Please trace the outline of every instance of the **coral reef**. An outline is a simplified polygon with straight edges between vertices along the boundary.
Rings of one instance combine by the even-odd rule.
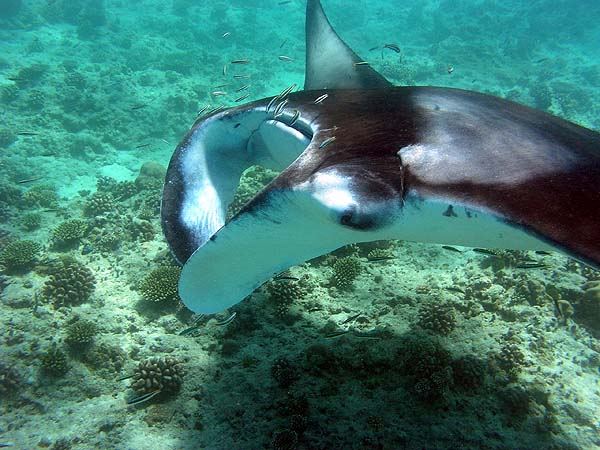
[[[7,147],[11,144],[16,141],[17,137],[14,133],[7,129],[2,128],[1,130],[0,128],[0,147]]]
[[[114,379],[114,375],[121,371],[126,360],[126,355],[119,347],[106,344],[95,344],[82,355],[82,359],[88,366],[92,368],[101,376],[107,378]]]
[[[89,346],[94,340],[99,331],[98,327],[94,322],[87,320],[76,320],[76,321],[68,325],[66,329],[66,333],[65,342],[70,346],[76,349],[82,349]]]
[[[84,208],[84,214],[89,217],[93,217],[107,213],[115,210],[116,206],[115,200],[112,194],[108,192],[96,192],[91,196],[87,199]]]
[[[347,257],[339,258],[335,260],[332,266],[334,273],[331,281],[338,289],[345,290],[352,289],[354,281],[361,272],[361,267],[358,258],[351,256]]]
[[[26,98],[26,106],[29,110],[38,111],[43,110],[46,101],[44,93],[40,90],[34,89],[29,92]]]
[[[305,297],[308,292],[303,286],[300,281],[289,280],[275,281],[268,282],[267,287],[267,293],[269,296],[269,300],[277,304],[284,304],[288,305],[294,302],[294,300]]]
[[[151,241],[154,237],[156,232],[151,222],[147,220],[137,219],[139,218],[133,218],[129,224],[128,229],[131,233],[134,239],[138,241],[143,242]]]
[[[42,248],[41,244],[28,240],[20,240],[8,244],[0,253],[0,262],[8,271],[21,270],[32,266],[36,260]]]
[[[11,102],[15,101],[18,97],[20,92],[18,86],[14,84],[10,84],[12,85],[7,85],[2,88],[0,98],[6,102]],[[16,140],[16,135],[15,138]]]
[[[378,248],[380,247],[370,250],[367,254],[367,258],[370,260],[386,259],[390,259],[393,258],[393,253],[391,249],[387,248]]]
[[[430,303],[421,308],[418,314],[418,325],[422,328],[443,335],[447,335],[454,330],[456,324],[456,320],[452,307],[446,304]]]
[[[138,366],[134,371],[131,383],[131,388],[139,395],[150,393],[156,391],[172,393],[178,391],[182,384],[185,371],[183,365],[174,358],[170,357],[154,357],[147,360],[140,362]]]
[[[23,230],[29,231],[33,231],[39,228],[41,224],[42,220],[41,214],[37,213],[27,213],[22,216],[20,225]]]
[[[88,229],[89,224],[86,221],[77,219],[73,219],[61,223],[53,230],[51,240],[54,247],[63,249],[71,248],[79,243],[79,242],[85,235]]]
[[[124,231],[117,227],[110,228],[104,227],[93,227],[88,237],[94,248],[96,248],[102,251],[112,251],[118,248],[124,240]]]
[[[503,389],[497,394],[501,402],[505,412],[509,416],[515,416],[520,418],[524,416],[529,412],[531,401],[529,393],[519,385],[510,385]]]
[[[436,341],[419,334],[415,334],[405,339],[404,344],[398,354],[398,363],[401,373],[405,374],[412,378],[412,389],[418,398],[426,402],[435,402],[444,400],[453,384],[452,359],[450,353]]]
[[[23,381],[22,377],[15,367],[8,365],[4,362],[0,362],[0,399],[11,396],[17,393]]]
[[[268,283],[266,287],[267,293],[269,297],[269,301],[272,302],[276,309],[276,314],[281,318],[288,318],[289,312],[289,307],[293,304],[294,300],[304,298],[308,292],[301,280],[283,280],[279,281],[275,280]]]
[[[519,348],[517,344],[508,342],[502,346],[497,358],[499,367],[511,378],[516,378],[525,364],[525,356]]]
[[[525,252],[517,250],[488,250],[489,253],[495,253],[482,260],[481,265],[482,268],[490,268],[495,272],[508,268],[514,267],[529,260]]]
[[[145,190],[152,190],[161,189],[165,179],[166,169],[162,164],[154,161],[147,161],[141,167],[138,176],[135,181],[135,184],[140,191]]]
[[[471,355],[467,355],[454,360],[451,365],[452,367],[454,386],[460,388],[465,391],[472,391],[484,386],[487,370],[487,362]]]
[[[91,270],[75,261],[66,261],[53,269],[49,278],[44,284],[42,292],[44,297],[53,303],[55,307],[77,305],[86,302],[90,297],[95,288],[95,279]]]
[[[587,327],[596,335],[600,335],[600,281],[588,281],[583,287],[584,292],[579,301],[575,306],[574,310],[574,319]]]
[[[24,205],[31,208],[41,207],[48,208],[56,207],[59,199],[54,186],[46,185],[40,185],[31,188],[22,195]]]
[[[159,302],[161,303],[177,301],[179,299],[178,292],[178,282],[181,270],[178,266],[164,266],[156,269],[149,273],[141,282],[138,288],[140,293],[145,300],[152,302]]]
[[[115,200],[120,201],[125,200],[132,197],[138,193],[138,188],[134,182],[130,181],[118,181],[113,178],[105,176],[100,176],[97,181],[97,193],[110,194]]]
[[[297,380],[298,376],[297,370],[288,359],[284,357],[276,358],[271,367],[271,374],[277,385],[282,388],[287,388],[293,384]]]
[[[70,367],[67,354],[54,343],[47,351],[40,356],[40,367],[42,372],[47,375],[55,377],[61,376],[67,373]]]

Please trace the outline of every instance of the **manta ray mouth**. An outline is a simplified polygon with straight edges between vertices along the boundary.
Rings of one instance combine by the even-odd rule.
[[[161,207],[161,220],[163,231],[176,259],[183,265],[195,250],[207,242],[210,237],[225,224],[227,206],[232,202],[242,174],[249,167],[259,165],[272,170],[280,171],[287,167],[305,150],[312,140],[313,132],[310,125],[291,111],[285,111],[276,118],[267,112],[266,102],[262,101],[251,107],[236,108],[208,116],[197,121],[178,146],[168,168]]]

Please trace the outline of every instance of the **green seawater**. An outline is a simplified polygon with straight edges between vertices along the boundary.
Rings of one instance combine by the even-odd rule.
[[[175,293],[177,270],[161,232],[159,212],[164,171],[176,146],[206,105],[230,107],[278,94],[292,83],[304,84],[304,1],[253,0],[0,0],[0,442],[16,449],[199,449],[222,450],[275,449],[386,449],[600,449],[600,274],[558,253],[502,252],[490,256],[469,249],[396,241],[352,245],[288,271],[289,280],[271,281],[230,311],[214,317],[197,317],[185,309]],[[375,69],[395,84],[447,86],[492,94],[540,109],[600,132],[600,2],[591,0],[371,1],[322,0],[324,8],[338,34]],[[259,188],[273,175],[255,167],[243,179],[240,198]],[[126,403],[146,395],[152,397],[134,406]],[[521,268],[533,261],[542,267]]]

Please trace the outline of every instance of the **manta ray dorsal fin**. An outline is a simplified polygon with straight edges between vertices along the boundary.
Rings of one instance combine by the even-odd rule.
[[[305,90],[326,89],[370,89],[388,87],[392,84],[368,65],[355,64],[363,60],[345,44],[332,27],[322,8],[320,0],[308,0],[306,14],[306,61]]]

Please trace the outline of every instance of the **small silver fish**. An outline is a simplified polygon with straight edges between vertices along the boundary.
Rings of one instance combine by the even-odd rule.
[[[34,177],[26,179],[19,180],[15,183],[20,184],[24,184],[37,181],[42,179],[44,177],[40,176],[38,177]]]
[[[143,403],[153,398],[161,392],[161,390],[159,389],[139,396],[127,401],[128,406],[129,405],[135,405]]]
[[[219,326],[225,326],[232,322],[235,318],[237,314],[237,312],[235,312],[232,314],[227,319],[217,322],[218,327]]]
[[[324,94],[315,99],[313,103],[315,104],[319,104],[323,102],[324,100],[328,98],[329,95],[328,94]]]
[[[284,109],[288,102],[287,98],[278,104],[274,111],[274,117],[278,118],[282,114]]]
[[[209,104],[205,105],[202,109],[198,111],[197,115],[199,116],[201,115],[211,107],[211,106],[212,105]]]
[[[334,338],[342,336],[350,332],[350,330],[339,330],[328,334],[323,337],[327,338]]]
[[[191,334],[200,328],[200,325],[194,325],[190,327],[189,327],[178,333],[179,336],[185,336]]]
[[[225,107],[224,105],[219,105],[208,112],[207,115],[211,115],[216,113],[226,108]]]
[[[288,56],[282,55],[281,55],[277,57],[279,58],[277,59],[284,61],[290,62],[295,61],[295,59]]]
[[[268,104],[266,110],[267,114],[269,112],[271,108],[279,98],[279,96],[276,96],[272,98]]]
[[[231,61],[231,64],[247,64],[251,62],[251,60],[247,59],[236,59]]]
[[[248,84],[245,84],[247,85],[242,86],[235,90],[237,91],[234,92],[240,92],[246,90],[252,85]]]
[[[324,148],[328,145],[336,140],[336,137],[334,136],[331,137],[323,141],[319,146],[320,149]]]
[[[351,316],[350,316],[340,323],[340,325],[344,325],[351,322],[355,320],[360,316],[363,314],[360,312],[356,314]]]
[[[128,374],[130,375],[125,375],[117,378],[116,381],[121,381],[132,378],[134,375],[132,374]]]
[[[234,100],[235,103],[240,102],[246,99],[250,96],[250,93],[247,93]]]
[[[396,53],[401,53],[401,49],[400,48],[397,44],[391,43],[387,43],[383,45],[384,50],[386,48],[391,50],[395,52]]]
[[[300,116],[300,112],[299,110],[295,110],[294,115],[293,115],[291,120],[289,124],[289,126],[290,126],[294,125],[299,118]]]
[[[294,83],[288,87],[281,92],[278,96],[281,100],[282,99],[288,95],[292,90],[296,88],[297,84],[295,83]]]

